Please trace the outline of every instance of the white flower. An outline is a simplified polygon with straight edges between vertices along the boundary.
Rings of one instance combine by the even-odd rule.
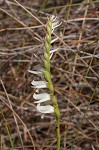
[[[56,18],[53,14],[52,17],[52,32],[53,32],[55,28],[56,28],[62,24],[62,22],[59,23],[58,19],[57,21],[57,16]]]
[[[42,72],[29,70],[27,71],[34,74],[42,74]]]
[[[44,113],[54,113],[54,107],[50,105],[42,106],[39,104],[41,103],[37,104],[37,107],[36,107],[39,112]]]
[[[60,49],[58,48],[55,49],[50,51],[50,60],[52,57],[54,52],[58,51]]]
[[[45,81],[34,81],[34,80],[30,83],[32,84],[34,88],[47,88],[47,82]]]
[[[51,16],[53,21],[54,21],[58,18],[54,15]]]
[[[33,103],[39,103],[43,102],[51,100],[50,99],[50,95],[46,93],[39,94],[35,94],[34,92],[33,98],[37,100],[37,101]]]

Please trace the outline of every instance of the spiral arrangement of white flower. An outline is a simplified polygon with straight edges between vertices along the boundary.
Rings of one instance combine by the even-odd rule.
[[[31,71],[30,69],[29,72],[37,75],[40,74],[44,75],[46,81],[34,81],[34,79],[31,83],[33,87],[33,88],[40,89],[45,88],[49,88],[48,85],[48,80],[50,83],[51,77],[49,76],[51,76],[49,72],[50,72],[50,45],[58,39],[59,38],[56,38],[52,40],[51,39],[51,34],[53,33],[54,29],[58,27],[61,23],[60,24],[57,20],[57,17],[53,16],[51,16],[48,21],[46,26],[47,30],[47,33],[45,39],[45,45],[44,43],[45,49],[46,49],[49,51],[45,52],[47,51],[45,50],[44,55],[45,56],[44,59],[45,57],[44,62],[44,67],[45,67],[43,71],[44,72]],[[34,93],[33,98],[37,101],[33,103],[37,103],[37,106],[36,107],[39,112],[43,114],[50,113],[54,113],[54,107],[50,105],[46,105],[42,106],[41,103],[48,101],[52,100],[51,99],[51,95],[50,97],[51,94],[46,93],[42,93],[38,94]],[[46,43],[49,43],[47,46]],[[48,60],[48,62],[45,61]],[[49,77],[46,77],[47,76]]]
[[[41,106],[41,102],[42,103],[50,100],[50,94],[46,93],[42,93],[38,94],[34,93],[33,98],[37,101],[33,102],[38,104],[37,105],[36,107],[38,112],[43,113],[41,114],[52,113],[54,112],[54,107],[50,105]],[[34,79],[31,83],[31,84],[33,87],[34,88],[38,89],[47,88],[47,82],[45,81],[34,81]],[[28,70],[30,73],[37,74],[42,74],[42,72],[40,72]]]
[[[53,16],[51,16],[48,20],[46,27],[47,32],[45,37],[44,46],[44,56],[43,60],[44,68],[40,71],[42,72],[33,71],[29,70],[30,73],[32,73],[36,75],[42,74],[45,80],[46,81],[34,81],[34,79],[31,83],[33,87],[34,88],[39,89],[48,88],[50,94],[46,93],[42,93],[38,94],[34,93],[33,97],[36,101],[33,103],[37,103],[36,109],[37,107],[38,112],[42,113],[41,118],[45,117],[44,116],[44,114],[49,113],[54,113],[56,120],[56,130],[57,146],[57,150],[60,150],[60,111],[58,106],[57,99],[54,93],[54,88],[51,78],[51,74],[50,67],[51,65],[50,60],[52,56],[52,54],[50,50],[51,48],[51,44],[57,40],[59,38],[56,38],[52,40],[51,37],[52,32],[53,34],[54,29],[58,27],[61,23],[59,23],[58,19],[57,21],[57,17]],[[51,101],[53,105],[54,106],[46,104],[47,101],[50,101],[51,99]],[[41,103],[46,102],[43,104]]]

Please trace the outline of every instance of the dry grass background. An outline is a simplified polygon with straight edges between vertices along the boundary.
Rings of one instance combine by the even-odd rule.
[[[28,73],[28,69],[35,70],[33,69],[38,69],[42,66],[43,44],[45,33],[45,25],[47,21],[47,17],[52,14],[56,15],[61,22],[62,20],[62,25],[55,31],[55,35],[60,37],[52,46],[52,50],[58,48],[57,52],[54,52],[51,60],[52,68],[52,77],[61,113],[61,150],[99,150],[99,81],[99,10],[99,2],[87,0],[85,1],[62,1],[58,0],[54,1],[30,0],[29,1],[23,0],[15,1],[17,0],[2,0],[0,3],[0,78],[0,120],[1,118],[0,126],[1,130],[0,131],[1,136],[0,145],[1,150],[55,150],[56,141],[55,136],[55,119],[53,114],[47,114],[42,121],[40,113],[36,111],[36,108],[33,102],[33,97],[34,89],[31,88],[31,82],[33,79],[37,80],[38,78],[32,74]],[[11,140],[14,146],[14,148],[11,148]]]

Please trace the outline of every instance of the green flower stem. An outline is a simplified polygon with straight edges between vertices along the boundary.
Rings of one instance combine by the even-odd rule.
[[[53,84],[51,78],[50,63],[50,56],[51,40],[51,36],[53,29],[53,28],[55,17],[53,21],[53,17],[51,16],[48,21],[47,23],[46,30],[47,28],[47,33],[45,37],[44,48],[44,60],[43,58],[44,65],[44,69],[42,71],[44,77],[47,82],[48,89],[50,90],[51,97],[54,109],[54,112],[56,120],[56,131],[57,145],[57,149],[55,150],[60,150],[60,111],[58,105],[57,100],[54,94],[54,89]]]
[[[57,150],[60,150],[60,112],[57,101],[56,97],[54,95],[53,100],[54,112],[56,119],[56,130],[57,144]]]

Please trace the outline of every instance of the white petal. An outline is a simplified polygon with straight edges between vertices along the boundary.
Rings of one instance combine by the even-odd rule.
[[[35,71],[29,70],[27,71],[34,74],[42,74],[42,72]]]
[[[56,20],[57,21],[53,21],[52,26],[53,28],[58,25],[58,21]]]
[[[34,79],[31,83],[34,87],[35,88],[47,88],[47,85],[45,81],[34,81]]]
[[[36,86],[37,85],[46,84],[46,82],[44,81],[34,81],[33,79],[32,84],[32,85]]]
[[[58,51],[59,49],[58,47],[57,49],[51,50],[50,53],[50,60],[52,57],[54,52]]]
[[[34,92],[33,98],[37,100],[46,99],[46,100],[50,100],[50,95],[48,93],[36,94]]]
[[[61,25],[62,23],[63,22],[58,23],[60,22],[56,21],[52,23],[52,29],[54,29]]]
[[[54,107],[50,105],[42,106],[39,104],[41,103],[37,104],[37,110],[42,113],[54,113]]]
[[[50,99],[50,95],[46,93],[39,94],[35,94],[34,92],[33,98],[37,100],[37,101],[33,103],[39,103],[43,102],[51,100]]]
[[[54,15],[51,16],[52,20],[53,20],[57,17]]]
[[[37,89],[47,88],[47,86],[45,85],[36,85],[38,86],[33,86],[33,88],[39,88]]]
[[[51,18],[52,16],[52,21],[55,21],[57,18],[57,16],[52,15]]]

